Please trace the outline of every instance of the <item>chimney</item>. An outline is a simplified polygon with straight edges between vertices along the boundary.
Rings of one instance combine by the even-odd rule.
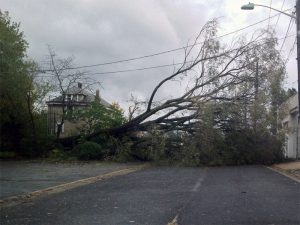
[[[100,99],[100,92],[98,88],[96,91],[96,98]]]
[[[78,88],[82,89],[82,83],[78,82]]]

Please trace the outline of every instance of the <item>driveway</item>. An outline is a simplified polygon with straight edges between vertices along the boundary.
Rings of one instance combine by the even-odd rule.
[[[1,225],[15,224],[50,225],[55,224],[60,225],[88,225],[92,224],[113,225],[165,225],[169,224],[190,225],[196,224],[201,225],[261,225],[265,224],[288,225],[300,224],[300,183],[261,166],[247,166],[241,167],[193,168],[181,168],[167,167],[149,168],[125,175],[83,186],[60,193],[36,199],[30,202],[7,208],[1,209]]]

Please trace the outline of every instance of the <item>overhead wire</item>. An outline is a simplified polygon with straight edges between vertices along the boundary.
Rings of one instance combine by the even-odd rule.
[[[290,32],[291,25],[294,18],[292,17],[291,16],[289,23],[285,36],[281,46],[280,51],[281,52],[285,43],[286,39],[286,37],[287,37],[289,32]]]
[[[182,61],[181,63],[176,63],[160,65],[148,67],[137,68],[131,69],[120,70],[110,71],[100,72],[90,73],[87,75],[96,75],[111,74],[122,73],[129,72],[140,71],[152,69],[168,67],[178,65],[182,65]],[[286,39],[290,37],[295,36],[295,34],[291,34],[293,35],[286,36],[282,38],[276,39],[279,40]],[[236,50],[240,48],[234,48],[236,49],[232,49],[224,53],[228,53]],[[265,39],[261,39],[256,41],[257,42],[264,40]],[[188,61],[185,63],[190,63],[194,61]],[[49,76],[44,76],[47,77]],[[54,76],[53,74],[52,76]],[[41,77],[43,77],[42,75]]]
[[[278,16],[274,29],[276,29],[277,26],[281,15],[281,12]],[[285,0],[283,0],[283,3],[282,3],[280,11],[282,11],[285,3]]]
[[[269,14],[268,27],[268,32],[270,28],[270,20],[271,12],[272,8],[271,10],[272,4],[272,0],[270,0],[270,5]]]
[[[285,61],[285,63],[286,65],[289,60],[293,52],[294,52],[297,41],[297,38],[295,38],[292,48],[291,48]]]
[[[181,63],[175,63],[162,65],[147,67],[132,69],[123,70],[111,71],[99,72],[89,74],[91,75],[96,75],[111,74],[120,73],[129,72],[140,71],[152,69],[167,67],[178,65],[182,65],[182,61]],[[240,48],[236,48],[228,51],[225,53],[229,53],[233,51],[237,50]],[[289,37],[296,36],[294,35],[289,35],[291,36],[286,36],[284,37],[285,39]],[[185,63],[190,63],[194,61],[188,61]],[[256,41],[258,42],[264,40],[262,39],[260,40]],[[279,39],[277,40],[282,40],[283,38]],[[219,54],[222,55],[222,54],[223,53]]]
[[[185,49],[192,46],[193,45],[186,45],[188,46],[183,46],[181,47],[168,50],[155,53],[142,56],[129,58],[120,60],[118,60],[107,62],[100,63],[87,65],[72,67],[65,68],[67,69],[65,70],[80,69],[93,67],[100,66],[109,65],[113,64],[126,62],[138,60],[146,58],[152,57],[169,53]],[[213,39],[217,39],[222,38],[227,36],[241,31],[249,28],[256,25],[266,21],[279,15],[281,13],[278,13],[265,19],[261,20],[249,25],[233,31],[227,33],[216,37]],[[43,72],[52,71],[54,70],[42,70],[38,72]],[[203,42],[199,42],[195,44],[198,45],[202,43]],[[283,10],[286,11],[288,11],[292,9],[291,7],[290,9]]]
[[[169,50],[151,54],[138,57],[129,58],[127,59],[108,62],[96,64],[73,67],[65,68],[68,69],[76,69],[87,68],[91,67],[107,65],[124,62],[132,61],[140,59],[147,58],[172,52],[184,49],[188,47],[192,47],[194,45],[188,45],[186,46],[177,48]],[[159,68],[177,65],[181,63],[172,63],[174,64],[170,64],[155,66],[147,67],[134,69],[115,71],[111,71],[100,73],[96,73],[99,74],[105,74],[125,72],[138,71],[150,69]],[[266,21],[279,15],[281,13],[279,13],[262,20],[261,20],[249,25],[225,34],[218,36],[212,39],[216,39],[224,37],[241,31]],[[53,72],[53,70],[36,70],[31,72],[37,72],[44,73]],[[199,43],[195,43],[195,45],[199,45],[203,42],[197,42]],[[291,10],[293,8],[288,9],[284,10],[285,11]],[[284,39],[288,38],[286,37],[286,35]],[[46,77],[45,75],[42,77]]]

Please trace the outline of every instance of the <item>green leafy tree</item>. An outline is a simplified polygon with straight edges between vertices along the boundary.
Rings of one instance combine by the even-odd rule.
[[[110,107],[106,107],[99,103],[101,102],[96,98],[88,107],[79,109],[74,111],[67,112],[68,115],[67,118],[72,120],[81,121],[82,125],[81,132],[83,136],[88,136],[94,132],[106,129],[120,126],[127,121],[124,115],[124,111],[121,108],[118,103],[113,103]]]
[[[0,101],[1,111],[0,109],[1,125],[1,149],[17,151],[21,154],[26,154],[26,149],[28,147],[36,141],[37,130],[36,121],[36,114],[34,104],[37,98],[38,93],[34,79],[35,74],[36,64],[28,59],[26,53],[28,46],[23,33],[20,29],[20,23],[12,22],[9,16],[8,12],[0,12],[0,77],[1,75]]]

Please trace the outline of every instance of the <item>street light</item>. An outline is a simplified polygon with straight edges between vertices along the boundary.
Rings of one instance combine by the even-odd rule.
[[[246,4],[241,7],[242,10],[253,10],[255,6],[259,6],[267,8],[278,12],[288,16],[296,20],[297,27],[296,25],[297,32],[296,36],[297,40],[297,58],[298,78],[298,126],[297,133],[298,131],[297,138],[296,158],[299,158],[300,142],[300,136],[299,138],[300,130],[300,19],[299,21],[300,15],[300,0],[296,0],[296,16],[274,8],[267,6],[258,4],[250,3]]]
[[[255,3],[250,3],[250,2],[247,4],[242,6],[241,9],[244,10],[253,10],[255,5],[253,4]]]
[[[277,9],[267,6],[258,4],[250,3],[249,1],[249,3],[242,6],[241,9],[244,10],[253,10],[255,6],[259,6],[271,9],[278,12],[286,15],[295,19],[296,19],[296,16],[293,15]]]

